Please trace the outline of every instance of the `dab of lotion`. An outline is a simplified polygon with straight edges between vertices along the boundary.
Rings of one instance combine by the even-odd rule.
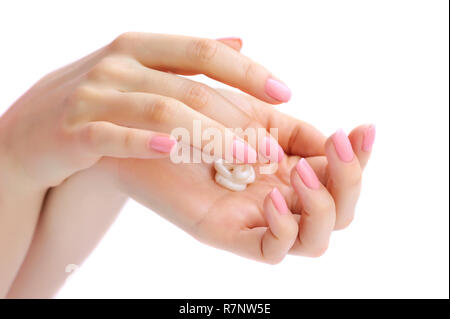
[[[255,172],[252,166],[247,164],[234,164],[224,163],[223,159],[219,159],[214,162],[214,166],[216,170],[215,181],[222,186],[230,190],[235,191],[242,191],[246,189],[247,185],[253,183],[255,180]]]

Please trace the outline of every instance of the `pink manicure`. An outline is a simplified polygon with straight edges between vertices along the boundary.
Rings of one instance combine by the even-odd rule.
[[[277,188],[274,188],[270,193],[270,197],[277,211],[281,214],[287,214],[289,210],[285,201],[282,195]]]
[[[169,153],[173,147],[176,143],[176,142],[177,141],[172,138],[164,136],[156,136],[152,137],[149,143],[150,148],[159,152],[165,153]]]
[[[353,151],[352,146],[345,132],[341,129],[339,129],[332,137],[333,142],[335,146],[336,151],[340,159],[345,162],[351,162],[353,159],[354,155]]]
[[[218,41],[232,41],[239,42],[241,47],[242,47],[242,39],[238,37],[225,37],[216,39]]]
[[[263,143],[260,147],[260,152],[268,159],[272,162],[277,162],[277,163],[281,162],[284,157],[284,151],[280,145],[273,138],[269,137],[265,136],[267,137],[264,137]]]
[[[362,150],[365,152],[370,152],[372,148],[375,138],[376,134],[376,130],[375,125],[370,125],[366,130],[364,134],[362,146]]]
[[[291,96],[291,91],[286,85],[279,81],[272,78],[268,78],[265,85],[265,91],[268,95],[277,100],[281,102],[287,102],[290,100]]]
[[[256,162],[257,154],[255,150],[247,144],[242,141],[238,139],[235,139],[233,143],[233,156],[238,160],[244,163],[254,163]]]
[[[296,165],[296,169],[304,184],[308,187],[312,189],[319,189],[321,184],[314,171],[309,164],[303,157]]]

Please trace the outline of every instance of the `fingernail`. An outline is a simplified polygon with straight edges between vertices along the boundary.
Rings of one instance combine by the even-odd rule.
[[[316,175],[314,171],[309,164],[303,157],[297,164],[296,167],[297,172],[306,186],[312,189],[319,189],[320,187],[320,182]]]
[[[242,43],[243,43],[241,38],[237,37],[225,37],[216,39],[218,41],[230,41],[239,42],[239,43],[242,48]]]
[[[281,214],[287,214],[289,210],[288,209],[287,205],[282,195],[277,188],[275,188],[271,191],[270,196],[270,197],[277,211]]]
[[[345,132],[341,129],[339,129],[332,137],[333,142],[335,146],[336,151],[340,159],[345,162],[351,162],[353,159],[354,154],[353,151],[352,146]]]
[[[233,156],[240,161],[244,163],[254,163],[256,162],[257,154],[255,150],[247,144],[242,141],[238,139],[235,139],[233,143]]]
[[[263,142],[260,146],[260,153],[262,154],[268,159],[272,162],[277,162],[277,163],[281,162],[284,157],[284,151],[274,138],[269,137],[265,136],[267,137],[264,137]]]
[[[362,149],[364,152],[368,152],[371,151],[375,138],[376,134],[376,130],[375,125],[371,124],[366,130],[364,133],[363,141],[362,145]]]
[[[151,149],[164,153],[169,153],[173,147],[176,143],[176,142],[177,141],[172,138],[164,136],[156,136],[152,137],[149,144]]]
[[[268,95],[277,100],[281,102],[287,102],[290,100],[291,96],[291,90],[283,83],[279,81],[272,78],[268,78],[265,85],[265,90]]]

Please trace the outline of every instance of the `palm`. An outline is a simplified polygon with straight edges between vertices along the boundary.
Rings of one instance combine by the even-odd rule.
[[[236,253],[248,256],[253,255],[244,249],[240,250],[238,243],[251,237],[245,235],[249,232],[264,232],[267,225],[263,210],[263,201],[266,195],[276,186],[284,196],[293,213],[299,212],[299,204],[295,194],[290,185],[290,174],[292,168],[298,160],[298,156],[286,156],[279,165],[275,174],[258,174],[258,167],[254,167],[257,174],[256,181],[241,192],[230,191],[216,184],[214,180],[214,169],[211,164],[175,164],[166,159],[158,160],[140,160],[130,159],[117,161],[121,183],[125,187],[124,191],[137,201],[157,212],[195,237],[204,242],[220,248],[232,250]],[[233,95],[233,101],[249,115],[258,114],[262,117],[265,113],[260,110],[266,104],[257,100],[258,112],[253,112],[254,105],[248,96],[240,95]],[[260,123],[267,123],[267,118],[259,118]],[[273,116],[272,112],[266,114]],[[302,147],[297,143],[296,147]]]

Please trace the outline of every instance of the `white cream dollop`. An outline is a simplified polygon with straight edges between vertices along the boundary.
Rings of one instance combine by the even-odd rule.
[[[224,163],[223,159],[219,159],[214,162],[214,166],[216,170],[215,181],[222,186],[233,191],[242,191],[246,189],[247,185],[253,183],[255,180],[255,172],[252,166],[247,164],[234,164]]]

